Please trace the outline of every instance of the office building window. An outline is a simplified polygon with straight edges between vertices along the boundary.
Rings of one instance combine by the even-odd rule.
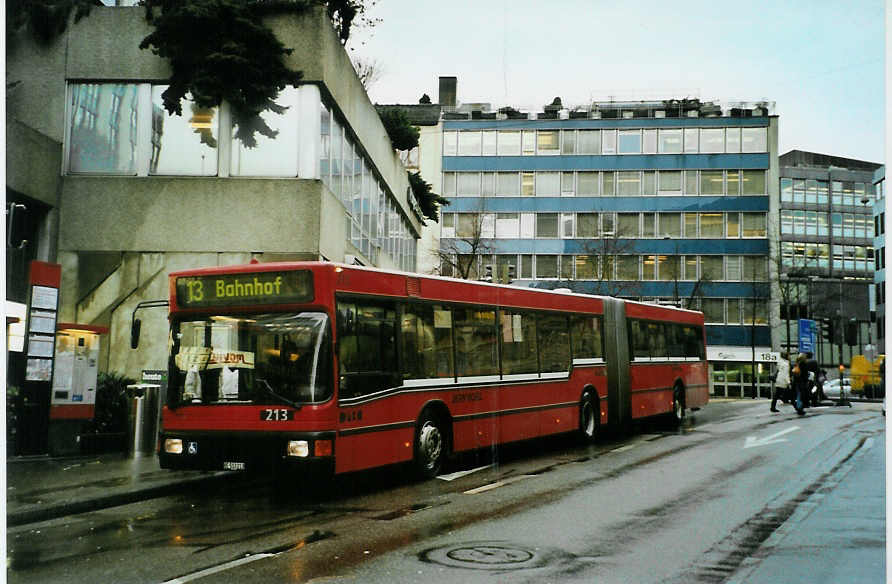
[[[555,155],[560,153],[560,145],[559,143],[560,135],[560,130],[539,130],[537,134],[537,153],[540,155]]]
[[[577,196],[596,196],[600,194],[599,183],[599,178],[600,176],[598,172],[578,172],[576,176],[577,180],[577,188],[576,190]]]
[[[500,130],[498,133],[497,151],[499,156],[516,156],[521,154],[521,131],[506,131]]]
[[[700,152],[705,153],[723,153],[724,151],[725,132],[723,128],[705,128],[700,130]]]
[[[624,171],[620,172],[617,172],[617,196],[636,196],[641,194],[641,173],[637,171],[627,172],[629,171]]]
[[[756,152],[767,152],[767,128],[763,127],[757,128],[741,128],[742,136],[741,151],[745,153]]]
[[[497,155],[497,131],[483,131],[482,136],[482,156],[493,156]]]
[[[602,145],[601,154],[616,154],[616,130],[601,130],[601,147]]]
[[[516,172],[500,172],[496,174],[496,195],[501,196],[511,196],[513,197],[520,196],[521,191],[520,186],[520,175]]]
[[[678,154],[682,153],[682,129],[659,129],[659,153],[668,154]]]
[[[557,172],[538,172],[535,174],[536,190],[536,196],[559,196],[561,193],[561,173]]]
[[[640,154],[642,151],[641,130],[620,130],[618,137],[618,154]]]
[[[660,236],[663,237],[678,238],[682,236],[681,227],[681,213],[659,213],[659,222]]]
[[[719,170],[702,170],[700,173],[700,194],[707,195],[722,195],[724,192],[723,177],[723,171]]]
[[[695,128],[686,128],[684,131],[684,147],[685,153],[697,153],[699,150],[699,130]]]
[[[653,154],[657,153],[657,129],[645,129],[643,132],[643,153],[648,154]]]
[[[561,133],[561,153],[565,155],[571,155],[576,153],[576,130],[563,130]]]
[[[681,187],[682,175],[681,171],[658,171],[659,190],[659,194],[664,195],[681,195]]]
[[[558,238],[558,213],[538,213],[536,216],[536,238]]]
[[[536,278],[557,278],[558,274],[558,255],[536,255]]]
[[[763,195],[767,193],[765,177],[767,173],[763,170],[742,170],[743,192],[744,195]]]
[[[578,148],[577,147],[578,154],[601,154],[601,145],[600,130],[579,130],[577,134],[578,144],[577,142]]]
[[[480,131],[462,131],[458,133],[458,156],[480,156],[482,151],[482,136]]]
[[[742,212],[743,237],[750,238],[763,238],[767,236],[767,217],[766,213],[760,212]]]

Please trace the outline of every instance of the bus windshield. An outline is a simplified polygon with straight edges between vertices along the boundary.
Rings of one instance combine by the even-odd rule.
[[[297,406],[307,403],[321,403],[332,396],[331,363],[331,342],[327,315],[315,311],[293,314],[216,315],[196,320],[173,321],[170,339],[170,367],[168,405],[230,403],[283,404]]]

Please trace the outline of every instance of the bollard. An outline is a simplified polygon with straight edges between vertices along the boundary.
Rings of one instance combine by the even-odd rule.
[[[129,417],[128,432],[128,455],[135,457],[146,454],[154,454],[157,448],[158,424],[160,409],[159,397],[160,385],[154,384],[134,384],[127,387]]]

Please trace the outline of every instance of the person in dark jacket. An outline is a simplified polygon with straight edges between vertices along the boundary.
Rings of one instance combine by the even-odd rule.
[[[794,393],[793,404],[799,416],[804,415],[804,401],[803,397],[810,391],[808,373],[806,368],[807,358],[805,354],[800,353],[796,358],[796,362],[791,371],[791,382]]]
[[[806,393],[803,398],[803,407],[810,407],[818,404],[821,396],[821,390],[818,386],[819,381],[820,369],[819,365],[813,357],[813,352],[805,352],[806,359],[805,364],[806,371],[808,372],[809,385]]]

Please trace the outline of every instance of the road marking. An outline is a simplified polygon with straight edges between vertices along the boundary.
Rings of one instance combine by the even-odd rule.
[[[517,482],[524,479],[532,478],[537,475],[520,475],[518,476],[512,477],[469,490],[462,493],[465,494],[472,495],[481,493]]]
[[[450,474],[440,475],[435,478],[446,481],[451,481],[485,469],[491,468],[495,465],[487,465],[468,470],[460,471],[455,472]]]
[[[163,582],[162,584],[183,584],[187,582],[229,569],[261,559],[275,556],[277,554],[267,553],[253,554],[215,566],[208,568],[177,578]]]
[[[625,446],[623,446],[612,450],[609,452],[616,453],[624,452],[634,448],[638,445],[636,444],[630,444]]]
[[[769,436],[762,438],[757,438],[749,435],[745,440],[744,449],[788,441],[786,438],[781,438],[781,436],[800,429],[798,426],[792,426]]]

